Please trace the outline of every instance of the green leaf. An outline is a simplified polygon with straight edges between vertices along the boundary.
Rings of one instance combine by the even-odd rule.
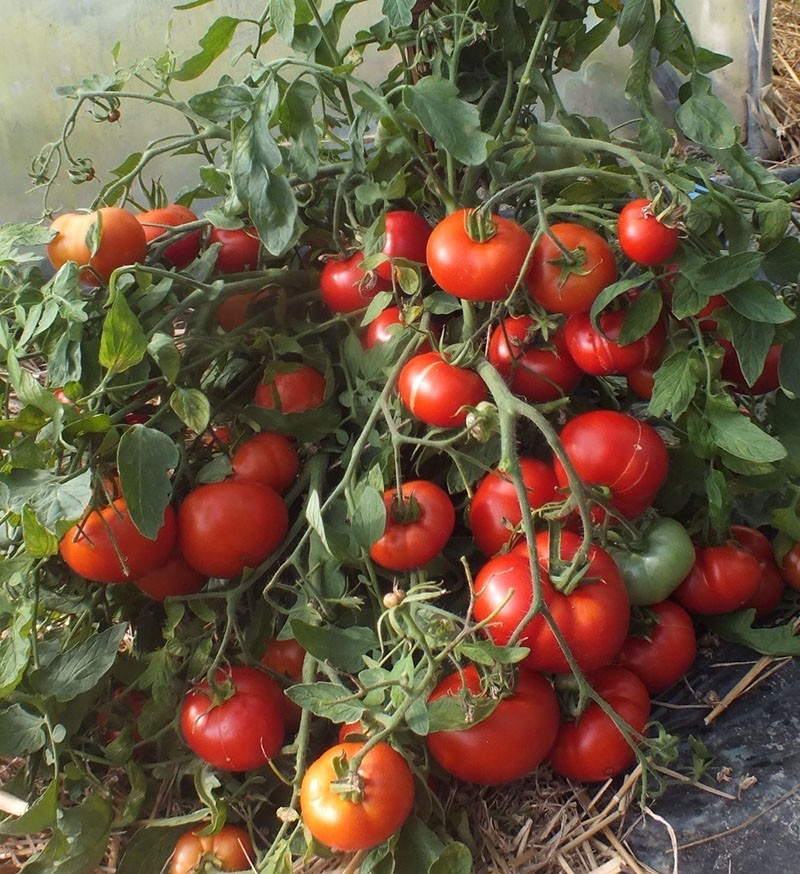
[[[780,442],[763,431],[747,416],[739,412],[735,407],[731,408],[722,405],[714,399],[709,399],[707,410],[710,437],[719,448],[738,458],[755,462],[776,462],[786,457],[786,450]]]
[[[100,364],[112,374],[122,373],[142,361],[147,351],[148,343],[141,325],[122,294],[117,294],[104,320],[100,343],[99,358]]]
[[[172,78],[178,81],[189,81],[198,77],[219,57],[226,51],[230,44],[241,20],[227,16],[221,16],[216,18],[204,36],[200,39],[199,44],[202,50],[190,58],[176,71],[172,74]]]
[[[704,617],[704,623],[722,639],[743,645],[763,655],[782,656],[800,656],[800,637],[794,633],[791,623],[772,627],[753,628],[752,624],[755,620],[755,610],[749,609],[717,616]]]
[[[116,874],[151,874],[162,871],[173,850],[177,839],[188,829],[185,824],[169,827],[158,827],[148,826],[138,829],[127,845],[123,856],[118,866]]]
[[[317,489],[310,491],[305,510],[305,516],[311,527],[320,539],[326,550],[330,553],[331,550],[327,540],[324,523],[322,516],[320,500]]]
[[[795,313],[773,293],[770,287],[764,283],[754,280],[749,280],[725,293],[729,305],[740,314],[749,320],[773,324],[783,324],[795,319]]]
[[[270,0],[269,7],[270,21],[282,39],[287,45],[291,46],[294,39],[296,7],[296,0]]]
[[[435,833],[420,819],[413,815],[407,819],[402,828],[395,852],[396,865],[398,872],[428,872],[430,867],[436,860],[444,848],[444,844]]]
[[[615,282],[603,289],[594,301],[591,308],[590,313],[592,324],[596,326],[598,317],[603,310],[619,297],[633,289],[639,288],[645,282],[653,276],[649,272],[642,275],[638,275],[634,277],[625,279]]]
[[[732,492],[724,475],[720,470],[710,469],[706,475],[706,494],[708,502],[710,521],[715,531],[721,534],[728,531],[733,504]]]
[[[708,297],[712,295],[725,294],[741,285],[754,276],[765,259],[762,253],[754,252],[742,252],[702,262],[699,269],[690,271],[691,280],[693,285]]]
[[[785,237],[781,242],[766,254],[763,264],[764,273],[767,279],[779,285],[788,285],[796,283],[800,274],[800,239],[793,237]]]
[[[517,646],[498,646],[489,640],[485,640],[477,642],[468,642],[459,646],[458,653],[470,661],[488,666],[499,664],[515,664],[521,662],[530,652],[529,647]]]
[[[417,0],[383,0],[382,7],[382,12],[387,18],[392,28],[397,29],[406,27],[412,23],[412,8]]]
[[[792,214],[791,206],[783,200],[775,200],[755,205],[759,231],[759,249],[765,252],[771,250],[781,242],[785,237]]]
[[[162,432],[138,424],[130,427],[121,437],[117,449],[117,464],[122,492],[125,497],[130,517],[139,531],[149,539],[154,540],[164,523],[164,514],[172,493],[170,473],[179,463],[179,451],[173,441]]]
[[[313,656],[321,661],[337,666],[348,672],[355,672],[364,667],[364,656],[377,647],[377,639],[373,630],[364,626],[355,626],[343,629],[335,626],[322,626],[314,625],[295,618],[290,624],[296,640]]]
[[[358,493],[352,520],[352,531],[358,545],[367,550],[383,535],[386,523],[386,511],[381,492],[366,484]]]
[[[469,728],[481,722],[492,714],[499,703],[498,699],[470,696],[456,696],[447,695],[428,703],[430,722],[429,732],[434,732],[450,730],[457,731]],[[469,713],[465,705],[467,699],[469,703]]]
[[[652,0],[627,0],[621,7],[618,25],[619,30],[618,45],[623,46],[631,42],[640,30],[648,12],[648,7],[652,11]]]
[[[478,166],[486,160],[491,137],[480,130],[480,116],[478,108],[458,98],[458,89],[453,83],[433,77],[422,77],[418,83],[403,87],[403,103],[418,119],[423,128],[435,141],[458,161],[471,166]]]
[[[753,385],[763,372],[766,357],[774,338],[775,330],[773,324],[766,324],[759,321],[751,321],[734,311],[729,317],[732,334],[732,341],[744,378],[748,385]]]
[[[26,710],[19,704],[14,704],[5,709],[0,709],[0,755],[12,757],[29,754],[39,750],[45,745],[45,721],[41,716],[33,714]]]
[[[242,420],[254,423],[261,430],[272,431],[297,438],[304,442],[314,442],[328,437],[338,429],[341,423],[341,415],[330,410],[317,409],[296,413],[284,413],[278,410],[268,409],[256,405],[252,405],[245,408],[241,416]]]
[[[701,354],[696,350],[680,350],[667,357],[655,373],[653,393],[648,406],[648,414],[656,418],[668,413],[674,418],[678,418],[687,410],[695,395],[704,369]]]
[[[795,337],[783,344],[779,364],[779,377],[781,386],[794,395],[800,397],[800,337]]]
[[[692,96],[677,109],[675,116],[676,122],[683,133],[691,140],[706,147],[718,149],[730,148],[736,144],[738,137],[738,126],[736,120],[727,107],[720,99],[712,94],[701,94]]]
[[[473,870],[473,859],[471,851],[465,844],[456,841],[447,845],[440,854],[436,861],[428,868],[428,874],[470,874]]]
[[[286,695],[301,707],[319,716],[323,716],[334,722],[354,722],[359,720],[364,712],[364,705],[349,691],[342,685],[326,682],[319,682],[311,684],[300,684],[292,686],[285,690]]]
[[[33,601],[22,599],[17,603],[12,622],[4,631],[0,641],[0,698],[4,698],[15,689],[21,680],[28,666],[32,648],[31,634],[33,629],[34,609]]]
[[[284,93],[277,113],[282,132],[289,142],[287,162],[292,171],[303,179],[313,179],[317,172],[319,161],[317,131],[312,109],[318,98],[318,89],[307,80],[297,79],[289,85]]]
[[[0,486],[5,485],[7,492],[4,509],[21,516],[26,505],[33,508],[40,523],[49,531],[57,534],[66,529],[67,525],[82,517],[91,498],[91,473],[88,469],[76,477],[63,481],[50,471],[32,470],[13,470],[5,476],[0,478]],[[0,493],[0,506],[5,502]]]
[[[66,702],[93,688],[111,668],[116,660],[118,649],[128,628],[127,623],[120,623],[112,626],[76,644],[69,649],[55,656],[49,664],[34,671],[31,676],[31,682],[38,692],[46,697],[52,697],[59,701]]]
[[[227,123],[238,117],[243,115],[251,109],[254,100],[252,92],[246,86],[233,84],[225,84],[211,91],[200,93],[193,96],[188,100],[189,106],[197,115],[215,122]]]
[[[174,384],[180,371],[181,363],[181,356],[173,338],[168,334],[157,332],[152,337],[148,345],[147,352],[151,356],[158,366],[168,383]]]
[[[663,301],[661,293],[655,289],[648,289],[636,297],[628,307],[618,340],[620,345],[630,344],[643,337],[656,326],[662,313]]]
[[[10,817],[0,822],[0,834],[23,837],[42,832],[55,824],[57,815],[59,794],[57,780],[53,780],[25,813],[17,817]]]
[[[24,506],[22,517],[23,540],[27,554],[34,558],[45,558],[57,554],[59,547],[59,539],[42,525],[37,516],[34,509],[29,505]]]
[[[170,406],[179,418],[195,433],[200,434],[207,428],[210,420],[211,410],[209,401],[203,392],[194,388],[176,387],[170,398]]]

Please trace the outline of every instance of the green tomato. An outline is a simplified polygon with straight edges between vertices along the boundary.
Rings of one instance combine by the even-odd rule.
[[[660,602],[669,596],[689,573],[695,561],[694,545],[685,527],[676,520],[669,518],[657,518],[643,529],[640,540],[633,549],[609,546],[609,551],[618,565],[630,598],[631,604],[635,606],[644,606]]]

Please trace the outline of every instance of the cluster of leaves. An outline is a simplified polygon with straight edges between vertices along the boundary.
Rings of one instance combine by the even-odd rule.
[[[729,60],[697,47],[673,0],[585,0],[385,1],[381,14],[344,45],[340,32],[353,2],[337,2],[324,12],[311,0],[271,2],[258,20],[218,17],[188,61],[166,55],[59,90],[73,105],[61,137],[37,155],[31,173],[46,195],[59,172],[100,187],[92,203],[148,207],[167,198],[151,174],[156,157],[195,155],[199,182],[179,197],[217,228],[255,226],[264,248],[261,269],[232,277],[218,275],[213,245],[183,271],[169,270],[157,260],[117,271],[109,288],[87,290],[72,263],[50,276],[39,258],[51,232],[37,224],[0,227],[0,345],[3,357],[0,606],[0,755],[27,757],[10,791],[41,794],[27,815],[0,823],[5,835],[53,829],[47,848],[25,870],[91,872],[103,856],[111,829],[127,829],[154,808],[166,814],[133,837],[120,874],[158,870],[182,828],[209,817],[218,826],[231,811],[252,825],[270,848],[258,870],[283,873],[308,848],[302,830],[285,811],[297,798],[274,774],[220,775],[201,765],[183,746],[175,729],[175,712],[185,688],[224,661],[258,661],[269,636],[291,634],[316,660],[325,680],[297,685],[291,696],[306,708],[299,735],[275,764],[291,781],[336,722],[362,719],[405,743],[423,786],[427,765],[419,737],[462,716],[426,706],[427,693],[445,665],[471,660],[492,667],[520,659],[521,651],[497,649],[477,632],[469,617],[467,585],[476,550],[463,526],[438,561],[399,580],[368,561],[368,550],[384,528],[381,492],[399,477],[426,476],[445,485],[462,511],[478,478],[501,460],[500,435],[430,431],[411,421],[396,398],[395,378],[422,335],[414,330],[379,350],[363,351],[357,332],[395,295],[421,320],[446,318],[446,342],[462,359],[478,360],[488,324],[528,305],[517,292],[505,303],[475,308],[428,288],[421,273],[403,269],[398,285],[356,317],[331,316],[317,295],[317,255],[358,246],[368,259],[380,251],[387,208],[416,209],[434,223],[454,207],[479,204],[508,211],[535,234],[552,220],[581,219],[613,237],[618,206],[655,185],[685,210],[687,238],[669,306],[691,326],[664,358],[649,406],[633,399],[619,379],[596,380],[570,400],[571,409],[613,405],[658,422],[671,437],[674,472],[659,505],[697,531],[724,533],[733,517],[800,537],[798,499],[800,334],[796,322],[800,243],[792,236],[794,188],[769,175],[739,144],[735,120],[711,90],[709,74]],[[57,555],[59,539],[116,473],[139,529],[154,534],[168,502],[176,504],[197,484],[223,478],[230,469],[227,451],[213,437],[223,425],[239,440],[261,428],[290,435],[302,446],[303,474],[288,498],[294,522],[276,559],[237,581],[215,580],[200,594],[156,604],[128,585],[100,587],[70,575]],[[555,87],[558,73],[579,70],[594,49],[611,39],[633,52],[626,92],[642,113],[625,134],[613,133],[602,119],[571,115]],[[70,134],[87,113],[124,119],[126,99],[172,107],[180,133],[151,142],[106,174],[70,152]],[[408,870],[469,871],[472,858],[451,816],[431,792],[421,794],[419,819],[368,859],[363,870],[389,870],[401,856]],[[734,393],[719,377],[719,348],[692,319],[717,293],[729,300],[720,324],[750,382],[761,372],[770,346],[781,342],[780,390],[763,399]],[[328,378],[329,400],[318,410],[286,415],[252,405],[254,388],[265,373],[301,361],[318,367]],[[653,272],[632,271],[604,293],[598,310],[632,287],[644,289],[625,324],[631,341],[650,329],[664,306]],[[184,99],[174,93],[224,57],[236,32],[253,34],[239,64],[247,73]],[[654,71],[668,70],[681,81],[675,124],[681,137],[699,147],[690,156],[656,117],[651,88]],[[109,744],[94,721],[96,711],[123,713],[109,695],[113,687],[134,687],[147,697],[141,713]],[[263,309],[240,327],[225,333],[214,323],[214,310],[227,296],[275,288]],[[393,64],[380,83],[356,75],[366,53],[377,50]],[[548,435],[520,422],[515,444],[529,453],[545,452]],[[262,50],[277,37],[292,51],[267,61]],[[567,409],[559,403],[534,419],[555,422]],[[176,787],[171,807],[158,792],[165,784]],[[398,584],[405,599],[383,602]],[[145,413],[146,423],[128,424],[131,413]]]

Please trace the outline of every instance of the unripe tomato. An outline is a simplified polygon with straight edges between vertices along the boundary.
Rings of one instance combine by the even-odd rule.
[[[253,227],[228,230],[214,227],[209,234],[208,242],[209,246],[217,243],[221,244],[214,267],[220,273],[227,274],[255,270],[258,266],[261,244],[257,233]]]
[[[175,227],[197,221],[197,217],[191,209],[178,204],[172,204],[168,206],[143,212],[135,216],[143,228],[148,244],[166,232],[164,226]],[[202,237],[201,230],[197,229],[177,239],[163,250],[163,258],[178,269],[183,269],[197,257],[200,249]]]
[[[47,246],[47,252],[51,265],[57,270],[69,261],[91,268],[80,272],[81,281],[91,285],[98,285],[102,282],[108,282],[113,271],[121,267],[143,262],[146,255],[147,242],[144,230],[133,214],[119,207],[104,207],[92,213],[65,213],[52,221],[50,228],[58,234]],[[86,237],[99,220],[101,225],[99,245],[96,252],[92,255]]]

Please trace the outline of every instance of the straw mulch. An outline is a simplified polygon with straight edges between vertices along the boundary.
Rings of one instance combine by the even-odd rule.
[[[800,164],[800,4],[795,0],[773,0],[773,39],[772,43],[773,69],[772,94],[769,101],[776,125],[775,131],[781,147],[783,164]]]

